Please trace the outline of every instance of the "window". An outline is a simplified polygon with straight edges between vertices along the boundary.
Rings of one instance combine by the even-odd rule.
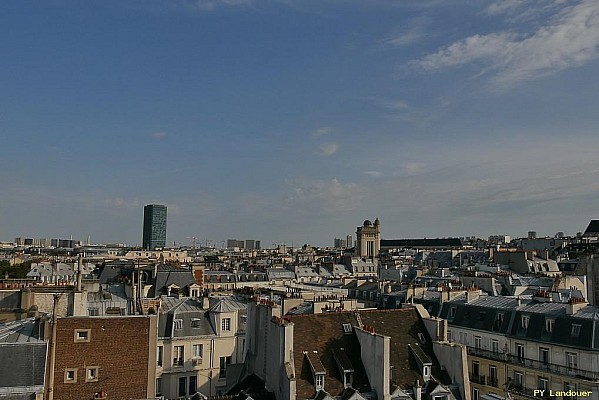
[[[555,324],[555,320],[553,319],[546,319],[545,324],[545,328],[547,332],[552,333]]]
[[[163,346],[158,346],[157,349],[157,366],[162,367],[163,363]]]
[[[576,386],[575,384],[571,384],[568,382],[564,382],[564,391],[576,391]],[[564,396],[563,399],[574,399],[577,397],[573,396],[569,397],[570,396]]]
[[[324,375],[318,374],[320,375],[316,375],[316,385],[315,385],[317,390],[319,390],[323,388],[324,386]]]
[[[221,323],[221,327],[222,331],[230,331],[231,329],[231,319],[229,318],[223,318]]]
[[[503,323],[504,314],[502,313],[498,313],[495,318],[493,326],[493,330],[495,331],[499,331],[500,330]]]
[[[86,382],[91,382],[98,381],[98,371],[99,367],[86,367]]]
[[[472,400],[479,400],[479,389],[475,388],[473,388],[472,395]]]
[[[577,324],[573,324],[571,330],[571,336],[577,338],[575,337],[579,337],[581,328],[581,325]]]
[[[203,344],[196,344],[194,345],[193,346],[193,357],[195,358],[199,358],[203,357]]]
[[[489,368],[489,385],[496,387],[498,387],[498,382],[497,367],[494,365],[490,365]]]
[[[183,365],[184,355],[184,346],[174,346],[173,361],[173,366],[181,366]]]
[[[351,334],[352,332],[352,328],[351,324],[343,323],[345,324],[342,324],[343,330],[345,335],[346,334]]]
[[[520,344],[516,344],[516,353],[518,362],[523,363],[524,363],[525,359],[525,350],[524,345]]]
[[[484,321],[486,317],[486,313],[485,311],[481,311],[480,313],[479,311],[479,321]]]
[[[491,345],[492,351],[494,354],[498,354],[499,352],[499,343],[497,339],[492,339],[491,341]]]
[[[90,340],[90,334],[91,330],[89,329],[76,329],[74,335],[74,342],[89,342]]]
[[[174,322],[174,328],[178,330],[184,329],[183,328],[183,320],[181,319],[175,319]]]
[[[201,326],[201,319],[194,319],[196,318],[192,319],[191,324],[192,328],[200,328]]]
[[[450,343],[453,339],[453,335],[451,330],[448,330],[447,333],[447,338]]]
[[[89,308],[88,310],[89,316],[99,316],[99,309],[97,308]]]
[[[186,396],[187,394],[186,390],[187,388],[187,378],[185,377],[179,377],[178,382],[178,396],[181,397]]]
[[[480,363],[477,361],[473,361],[472,364],[472,376],[475,377],[479,377],[480,375]]]
[[[578,365],[578,357],[576,353],[566,352],[565,355],[566,360],[566,364],[568,371],[571,375],[575,375]]]
[[[449,311],[449,318],[450,320],[454,318],[455,318],[456,313],[457,309],[456,307],[451,307]]]
[[[196,393],[197,391],[197,376],[190,376],[189,379],[189,392],[188,390],[189,395],[192,395]]]
[[[547,378],[539,377],[538,380],[538,388],[542,390],[547,390],[549,385],[548,384],[548,380]]]
[[[521,326],[523,329],[527,329],[528,327],[529,322],[530,318],[528,315],[523,315],[521,318]]]
[[[231,357],[229,356],[225,357],[220,357],[219,368],[219,378],[222,378],[226,377],[226,368],[231,362]]]
[[[77,381],[77,369],[67,369],[65,370],[64,381],[66,383],[76,383]]]
[[[550,363],[549,354],[549,348],[545,348],[541,347],[539,349],[539,360],[542,365],[543,363],[543,367],[546,368],[547,368],[549,363]]]
[[[482,347],[481,341],[481,337],[479,336],[475,336],[474,339],[474,345],[475,349],[480,350]]]
[[[522,372],[515,371],[514,374],[514,386],[519,389],[521,389],[523,385],[523,376]]]
[[[162,395],[162,378],[157,378],[156,381],[156,395],[157,397]]]

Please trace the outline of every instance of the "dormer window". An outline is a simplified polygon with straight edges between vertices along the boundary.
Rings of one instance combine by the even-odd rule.
[[[317,391],[319,390],[323,390],[324,388],[324,375],[322,374],[317,374],[316,377],[315,387]]]
[[[175,329],[179,330],[183,329],[183,320],[181,319],[175,319],[174,321],[174,325]]]
[[[553,330],[555,324],[555,320],[553,319],[546,319],[546,325],[545,327],[547,332],[551,333]]]
[[[496,314],[493,326],[493,330],[495,331],[499,331],[500,330],[503,323],[504,314],[503,313],[500,313]]]
[[[571,336],[574,337],[579,337],[581,328],[581,325],[579,324],[573,324],[571,330]]]
[[[345,335],[346,334],[351,334],[352,332],[352,328],[351,324],[343,323],[345,324],[342,324],[343,330]]]
[[[231,319],[229,318],[223,318],[221,323],[221,327],[222,331],[230,331],[231,329]]]
[[[521,318],[521,326],[523,329],[527,329],[529,324],[530,318],[528,315],[523,315]]]
[[[456,307],[451,307],[449,310],[449,319],[451,319],[455,318],[456,313],[457,309]]]
[[[200,328],[201,326],[201,319],[197,319],[193,318],[191,322],[191,326],[194,328]]]

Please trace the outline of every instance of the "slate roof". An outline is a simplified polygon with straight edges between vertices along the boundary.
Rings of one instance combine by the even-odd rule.
[[[586,235],[599,234],[599,220],[591,220],[584,233]]]
[[[164,338],[179,337],[187,337],[211,335],[216,335],[216,332],[211,323],[207,310],[202,308],[202,304],[193,298],[176,299],[172,298],[163,298],[159,314],[158,323],[158,337]],[[173,325],[175,319],[182,320],[181,329],[176,329]]]
[[[247,304],[239,301],[232,297],[222,297],[217,299],[213,305],[209,309],[210,312],[221,313],[236,312],[234,311],[245,309],[247,308]]]
[[[39,320],[36,321],[34,317],[22,320],[16,321],[4,324],[0,324],[0,344],[9,343],[44,343],[44,341],[39,338],[40,329],[41,329]]]
[[[360,359],[360,345],[355,334],[344,334],[342,324],[358,325],[353,313],[347,312],[310,315],[287,316],[294,323],[294,358],[296,378],[296,387],[297,399],[311,399],[316,395],[311,368],[305,356],[304,351],[311,353],[316,350],[326,372],[324,389],[334,397],[341,394],[344,388],[342,379],[332,352],[343,347],[346,351],[347,357],[355,369],[354,378],[354,387],[362,392],[371,391],[363,365]]]
[[[294,272],[287,270],[283,268],[267,268],[266,271],[269,280],[286,279],[295,279],[295,275]]]
[[[599,350],[599,308],[587,305],[573,315],[568,315],[566,311],[567,307],[566,303],[540,302],[535,300],[518,306],[518,300],[512,297],[495,296],[489,296],[475,300],[468,304],[458,301],[447,302],[443,304],[440,317],[448,320],[449,326],[457,326],[466,328],[505,334],[515,339],[520,338],[532,341],[549,343],[585,349]],[[546,319],[554,319],[554,325],[551,332],[546,331]],[[503,314],[503,321],[499,327],[497,314]],[[522,324],[523,317],[528,317],[528,323],[526,329]],[[573,325],[580,325],[578,334],[574,334]],[[451,309],[455,309],[453,318],[451,318]]]
[[[47,347],[45,342],[37,342],[35,343],[4,343],[0,344],[0,375],[0,387],[40,386],[44,384],[44,377]]]
[[[192,274],[191,270],[163,265],[159,265],[156,275],[155,282],[148,294],[148,297],[156,297],[162,294],[167,294],[167,287],[174,284],[182,289],[196,282]]]
[[[391,380],[392,385],[404,388],[412,387],[417,378],[423,383],[423,379],[419,371],[414,357],[409,350],[408,344],[418,345],[433,363],[433,375],[443,383],[451,383],[447,376],[440,372],[439,365],[432,348],[432,342],[428,335],[427,331],[415,308],[392,310],[372,310],[360,312],[362,322],[366,325],[374,327],[375,333],[391,337],[390,363],[392,367]],[[420,335],[425,339],[425,343],[421,342]]]
[[[455,247],[462,247],[463,244],[459,238],[441,238],[429,239],[425,238],[423,239],[393,239],[389,240],[381,239],[380,244],[380,248],[400,248],[419,247],[423,248],[425,247],[432,248]]]

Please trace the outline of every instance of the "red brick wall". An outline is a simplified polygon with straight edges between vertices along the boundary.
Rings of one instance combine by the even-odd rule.
[[[150,319],[145,317],[128,317],[96,318],[75,317],[58,319],[57,327],[54,390],[54,400],[70,400],[93,399],[96,392],[103,390],[107,393],[107,399],[143,399],[149,397],[147,392],[149,368],[155,369],[155,365],[149,365],[149,357]],[[89,343],[74,343],[75,329],[91,329]],[[98,382],[86,382],[86,366],[99,366]],[[77,368],[77,383],[65,383],[65,369]]]

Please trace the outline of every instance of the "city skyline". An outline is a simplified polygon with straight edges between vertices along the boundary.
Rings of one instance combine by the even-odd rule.
[[[275,242],[332,245],[333,238],[354,233],[364,219],[380,218],[383,238],[459,236],[505,234],[516,237],[534,229],[542,236],[583,231],[589,220],[596,218],[597,170],[599,83],[599,4],[594,1],[487,2],[387,1],[362,2],[249,0],[85,2],[51,0],[42,4],[31,1],[6,3],[0,21],[6,30],[0,74],[0,133],[4,150],[1,165],[0,240],[13,240],[16,236],[92,238],[93,242],[122,242],[141,245],[140,224],[143,204],[164,204],[169,208],[168,243],[255,237],[266,247]]]

